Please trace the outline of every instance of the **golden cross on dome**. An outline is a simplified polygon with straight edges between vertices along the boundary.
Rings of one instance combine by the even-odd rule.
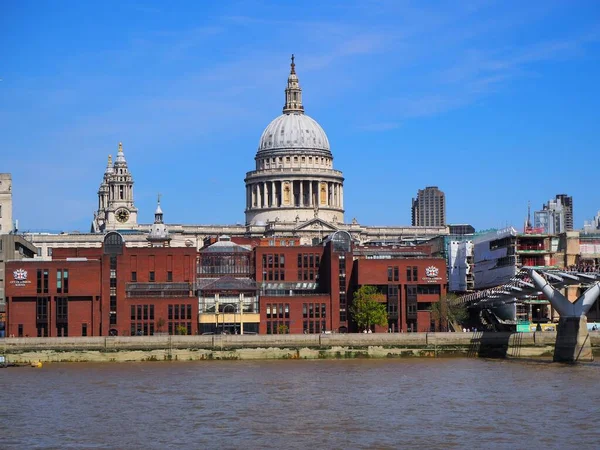
[[[292,54],[291,59],[291,73],[294,74],[295,74],[295,61],[294,63],[295,58],[294,54]]]

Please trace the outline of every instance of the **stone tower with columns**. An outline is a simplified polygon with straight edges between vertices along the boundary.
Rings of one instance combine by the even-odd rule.
[[[108,163],[100,186],[98,192],[98,209],[95,215],[92,225],[92,232],[100,232],[109,230],[138,228],[137,215],[138,211],[133,202],[133,179],[131,174],[128,169],[127,163],[124,155],[122,143],[119,143],[117,157],[114,163],[110,154],[108,157]]]
[[[256,164],[255,170],[248,172],[245,179],[246,187],[246,224],[262,225],[271,222],[304,222],[317,218],[330,223],[344,223],[343,190],[344,179],[341,171],[333,170],[333,158],[327,136],[319,124],[313,119],[304,113],[302,94],[295,68],[294,56],[292,55],[291,68],[285,92],[285,103],[282,114],[273,120],[262,133],[255,158]]]

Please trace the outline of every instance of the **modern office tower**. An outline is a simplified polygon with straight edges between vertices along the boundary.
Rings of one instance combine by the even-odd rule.
[[[565,194],[557,194],[555,198],[557,202],[560,200],[564,210],[564,231],[571,231],[574,229],[573,222],[573,200],[572,196],[569,196]]]
[[[556,234],[573,230],[572,197],[562,194],[558,194],[555,199],[549,201],[544,205],[541,210],[534,212],[534,228],[543,229],[543,232],[549,234]]]
[[[445,194],[435,186],[430,186],[422,190],[418,190],[417,198],[412,198],[412,226],[445,226],[446,222],[446,215]]]

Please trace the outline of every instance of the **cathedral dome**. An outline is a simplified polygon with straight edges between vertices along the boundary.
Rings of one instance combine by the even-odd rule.
[[[298,149],[321,150],[330,153],[330,147],[328,139],[322,127],[312,118],[304,114],[292,113],[280,115],[269,124],[263,132],[259,142],[258,153],[275,150],[292,149]]]

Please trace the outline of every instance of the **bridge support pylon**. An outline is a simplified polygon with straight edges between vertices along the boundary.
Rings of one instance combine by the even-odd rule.
[[[539,274],[531,268],[530,273],[532,280],[536,287],[542,291],[560,316],[553,360],[557,362],[565,362],[572,363],[582,361],[593,361],[593,356],[589,333],[587,329],[587,313],[600,294],[600,283],[596,282],[581,295],[576,301],[572,303],[553,287]]]
[[[566,362],[568,363],[593,361],[593,356],[589,333],[587,329],[587,319],[585,315],[581,317],[561,317],[558,324],[553,361],[558,362]]]

